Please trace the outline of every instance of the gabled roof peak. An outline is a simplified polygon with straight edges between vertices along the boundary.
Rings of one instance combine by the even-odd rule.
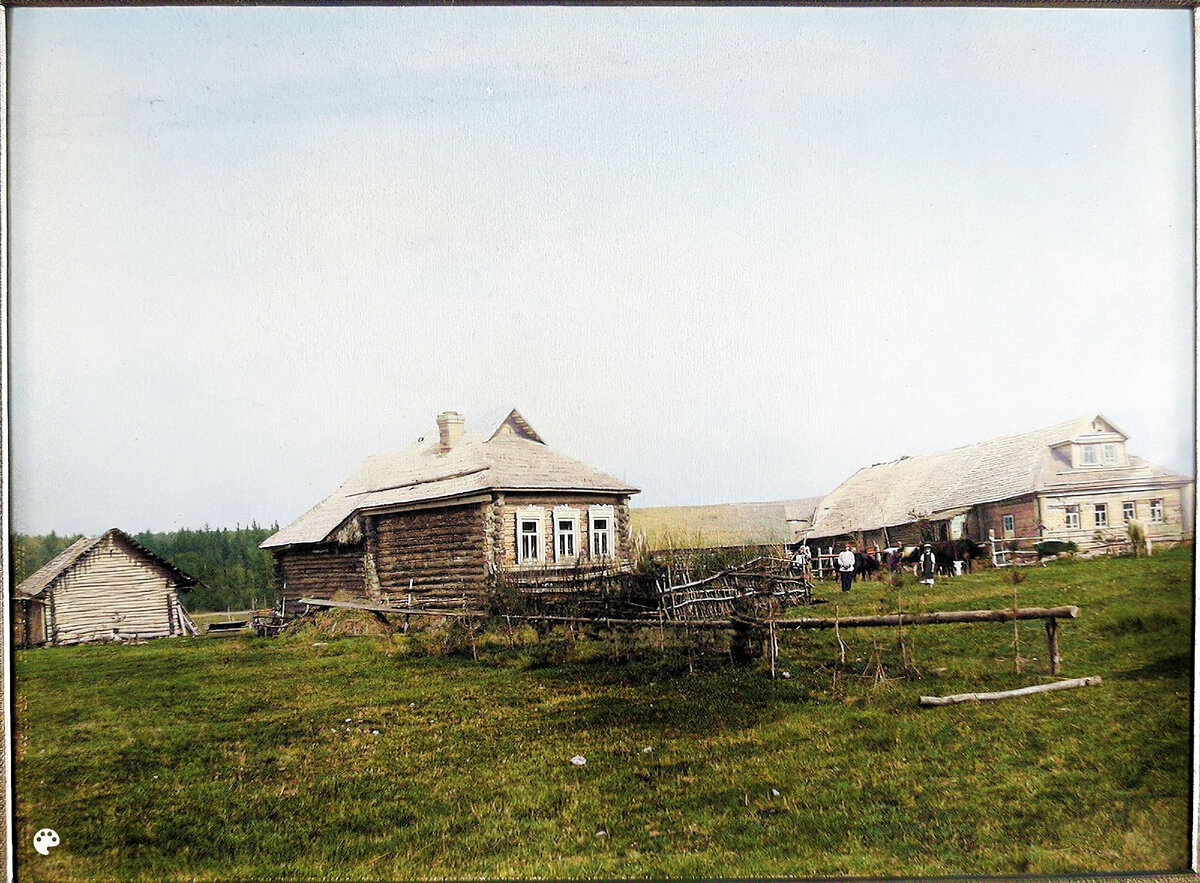
[[[504,434],[512,434],[542,444],[547,444],[519,412],[517,409],[513,408],[488,439],[489,442]]]

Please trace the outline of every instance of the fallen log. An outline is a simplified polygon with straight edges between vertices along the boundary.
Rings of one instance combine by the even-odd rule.
[[[855,616],[836,618],[805,618],[776,620],[776,628],[787,629],[824,629],[856,627],[883,627],[907,625],[940,624],[1045,619],[1077,618],[1079,608],[1075,606],[1049,608],[1028,608],[964,611],[943,611],[926,613]]]
[[[973,693],[955,694],[943,697],[921,696],[919,702],[920,706],[940,706],[972,701],[988,701],[1085,686],[1098,686],[1103,682],[1100,676],[1092,676],[1032,686],[1005,691],[986,693]]]

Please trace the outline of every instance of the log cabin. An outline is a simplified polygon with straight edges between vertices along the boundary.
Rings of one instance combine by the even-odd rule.
[[[865,546],[916,545],[926,539],[987,541],[990,530],[997,539],[1031,543],[1049,540],[1073,542],[1084,551],[1125,535],[1128,522],[1140,521],[1151,544],[1166,544],[1194,538],[1194,481],[1128,453],[1126,434],[1100,413],[1039,429],[926,455],[906,457],[860,469],[824,498],[818,507],[806,539],[817,546],[861,539]]]
[[[550,448],[515,408],[486,439],[465,431],[465,418],[453,411],[437,416],[438,435],[393,453],[368,457],[334,493],[260,544],[273,553],[275,578],[288,612],[296,612],[300,597],[429,602],[454,597],[474,606],[484,606],[499,577],[534,577],[543,582],[629,569],[632,556],[628,499],[640,489]]]
[[[91,641],[136,640],[198,633],[179,597],[199,581],[152,552],[115,527],[97,537],[80,539],[24,580],[16,589],[16,639],[19,646],[72,644]]]

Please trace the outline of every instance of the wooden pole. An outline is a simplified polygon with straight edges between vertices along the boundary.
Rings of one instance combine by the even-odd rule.
[[[988,701],[1084,686],[1096,686],[1102,684],[1102,677],[1094,676],[1039,685],[992,693],[974,693],[956,694],[943,697],[921,696],[919,702],[920,706],[940,706],[972,701]]]
[[[902,625],[916,625],[985,622],[1005,622],[1015,620],[1077,618],[1079,607],[1073,606],[1051,608],[1030,608],[964,611],[941,611],[919,614],[911,613],[902,617],[896,614],[845,617],[836,619],[816,618],[782,619],[776,620],[777,627],[785,629],[816,629],[858,627],[892,627]]]
[[[773,680],[776,675],[776,662],[777,648],[775,638],[775,624],[773,620],[768,623],[768,632],[770,667],[771,676]]]
[[[1057,620],[1053,618],[1048,618],[1044,621],[1047,634],[1049,657],[1052,674],[1058,674],[1061,660],[1059,649],[1057,631]]]

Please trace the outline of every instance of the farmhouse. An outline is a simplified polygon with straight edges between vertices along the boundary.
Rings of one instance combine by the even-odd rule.
[[[922,456],[907,457],[861,469],[836,488],[819,505],[807,540],[823,544],[860,535],[867,545],[917,544],[922,540],[922,526],[932,530],[934,539],[987,539],[991,529],[999,539],[1038,541],[1048,539],[1073,541],[1083,550],[1125,534],[1127,522],[1138,520],[1151,543],[1174,542],[1193,537],[1194,481],[1127,453],[1127,435],[1099,413],[1036,430]]]
[[[437,416],[438,438],[419,442],[397,452],[367,458],[335,492],[261,544],[274,554],[276,578],[286,603],[305,597],[328,599],[338,594],[375,600],[388,596],[426,600],[453,594],[481,604],[498,575],[545,580],[564,579],[580,573],[626,569],[631,559],[628,498],[639,489],[551,449],[521,415],[514,409],[486,440],[466,432],[463,416],[451,411]]]
[[[124,532],[114,528],[95,538],[81,538],[22,582],[16,589],[16,640],[22,647],[37,644],[69,644],[90,641],[143,639],[198,633],[180,601],[179,593],[196,585],[198,581],[136,542]]]

